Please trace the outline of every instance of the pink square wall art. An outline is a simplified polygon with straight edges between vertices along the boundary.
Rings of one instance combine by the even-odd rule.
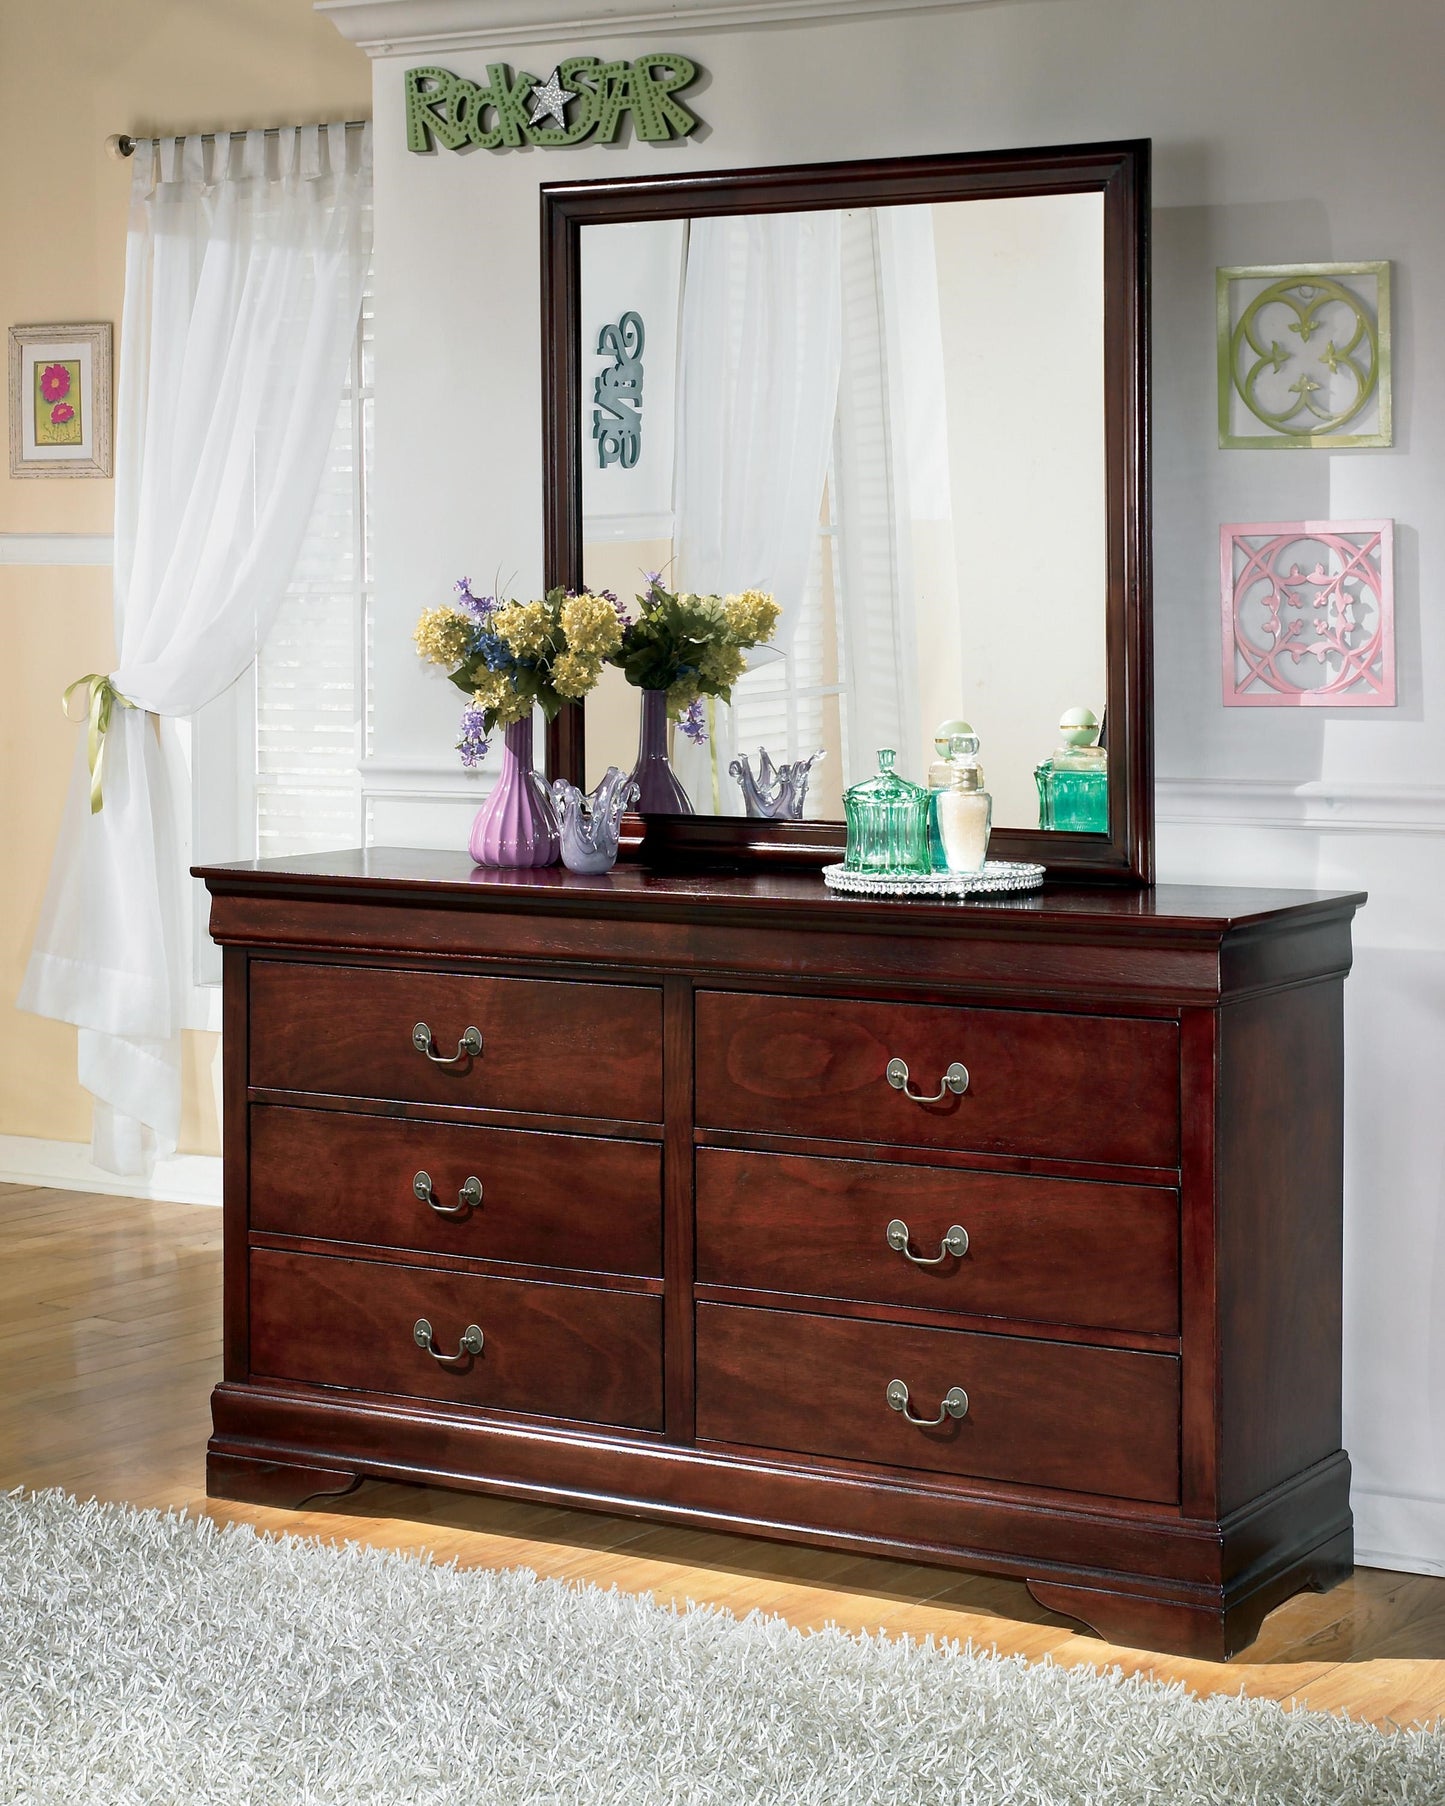
[[[1395,704],[1393,521],[1297,522],[1224,525],[1220,531],[1224,704],[1229,707],[1389,707]]]

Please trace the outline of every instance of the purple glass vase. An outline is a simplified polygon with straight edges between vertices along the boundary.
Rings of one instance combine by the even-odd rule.
[[[505,728],[503,763],[498,781],[475,817],[469,840],[469,852],[478,865],[497,867],[542,867],[557,863],[560,851],[560,836],[554,809],[542,778],[533,770],[533,724],[531,715]]]
[[[641,693],[641,726],[638,758],[630,779],[638,788],[637,810],[645,814],[693,814],[693,805],[671,766],[668,755],[667,692],[645,689]]]

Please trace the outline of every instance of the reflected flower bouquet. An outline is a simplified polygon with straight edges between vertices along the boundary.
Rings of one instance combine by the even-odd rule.
[[[637,597],[639,617],[624,627],[618,649],[606,655],[607,662],[621,669],[630,685],[648,691],[666,690],[668,715],[695,741],[703,740],[702,696],[730,702],[732,686],[746,669],[746,651],[766,642],[775,628],[781,611],[772,595],[754,589],[725,597],[668,591],[657,573],[648,573],[648,589]]]
[[[624,618],[612,595],[550,589],[542,599],[524,602],[474,596],[465,577],[457,583],[454,603],[422,612],[413,636],[420,656],[446,670],[452,683],[468,695],[457,746],[464,766],[475,767],[485,755],[489,735],[528,717],[537,706],[550,721],[566,701],[578,701],[596,685],[605,661],[614,658],[623,641]]]

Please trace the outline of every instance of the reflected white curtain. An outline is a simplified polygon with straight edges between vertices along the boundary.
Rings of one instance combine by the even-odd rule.
[[[357,323],[371,244],[371,128],[349,133],[340,125],[139,146],[133,176],[119,375],[114,605],[119,659],[110,682],[134,707],[116,707],[104,745],[102,810],[91,813],[85,744],[81,745],[44,911],[19,1001],[24,1009],[78,1025],[80,1081],[95,1097],[93,1160],[115,1173],[142,1174],[177,1142],[180,1114],[180,1034],[189,982],[174,784],[154,717],[187,717],[230,687],[256,657],[290,580],[321,476]]]
[[[900,645],[912,661],[901,674],[899,688],[903,722],[924,739],[921,748],[906,755],[928,761],[935,726],[968,711],[964,705],[964,659],[954,522],[954,490],[949,444],[950,369],[942,325],[934,208],[920,205],[875,209],[882,335],[887,368],[896,566],[899,576]]]
[[[924,720],[924,697],[958,696],[956,580],[952,552],[952,505],[947,436],[946,375],[939,308],[932,209],[925,205],[849,212],[843,229],[843,365],[835,468],[838,588],[848,675],[846,784],[876,771],[878,748],[893,747],[907,776],[923,781],[934,719]],[[958,714],[957,699],[942,714]]]
[[[823,212],[703,219],[692,222],[685,272],[679,357],[673,584],[698,593],[727,593],[755,586],[772,592],[783,610],[774,643],[785,655],[808,583],[836,416],[841,348],[840,214]],[[678,770],[702,809],[712,809],[715,777],[733,754],[725,710],[713,710],[720,743],[699,754],[679,743],[674,754]],[[722,776],[723,806],[738,808],[731,779]]]

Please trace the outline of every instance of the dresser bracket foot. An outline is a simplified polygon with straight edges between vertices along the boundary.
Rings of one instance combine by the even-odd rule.
[[[1197,1604],[1118,1591],[1027,1578],[1025,1583],[1036,1602],[1050,1610],[1078,1620],[1110,1644],[1221,1662],[1236,1647],[1242,1647],[1252,1639],[1254,1629],[1244,1632],[1228,1647],[1225,1612],[1222,1605]]]
[[[1197,1601],[1026,1578],[1029,1593],[1045,1608],[1078,1620],[1112,1644],[1222,1663],[1255,1641],[1267,1613],[1301,1590],[1328,1591],[1352,1572],[1352,1531],[1346,1529],[1237,1596]]]
[[[212,1449],[207,1456],[207,1495],[211,1497],[285,1509],[297,1509],[314,1498],[342,1496],[354,1490],[364,1476],[351,1469],[305,1465],[233,1454]]]

